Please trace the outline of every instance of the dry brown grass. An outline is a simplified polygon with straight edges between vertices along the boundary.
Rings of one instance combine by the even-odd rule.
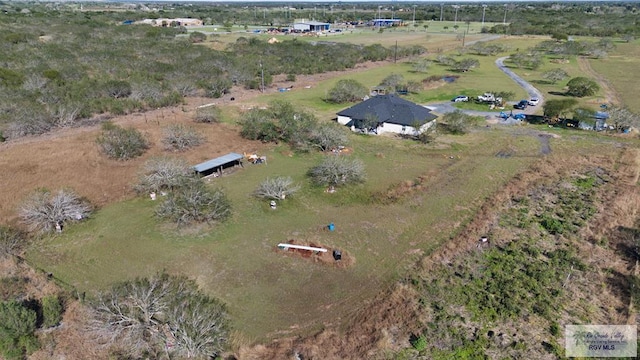
[[[187,123],[205,136],[206,140],[204,144],[177,155],[194,164],[231,152],[253,151],[265,147],[260,142],[248,141],[240,137],[238,129],[226,124],[203,124],[193,123],[194,107],[207,100],[193,98],[190,103],[181,107],[157,110],[141,114],[135,114],[114,118],[112,122],[127,127],[132,126],[146,134],[153,145],[148,152],[139,158],[123,162],[109,159],[99,153],[95,140],[100,130],[98,126],[71,129],[59,131],[39,137],[27,138],[0,144],[0,182],[2,186],[0,193],[0,218],[8,222],[15,222],[19,205],[28,194],[38,188],[46,188],[52,190],[63,188],[71,188],[88,199],[96,206],[100,206],[127,198],[133,195],[132,187],[144,162],[151,157],[168,153],[163,151],[161,142],[164,128],[169,125],[179,123]]]

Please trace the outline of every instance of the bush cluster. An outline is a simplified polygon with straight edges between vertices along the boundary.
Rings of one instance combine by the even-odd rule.
[[[96,141],[101,152],[111,158],[117,160],[128,160],[142,155],[149,147],[149,142],[136,128],[124,128],[108,122],[103,124],[103,128],[102,132],[98,137]]]

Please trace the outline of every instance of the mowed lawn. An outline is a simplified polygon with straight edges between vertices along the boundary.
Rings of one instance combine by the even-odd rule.
[[[342,188],[332,195],[309,184],[305,172],[324,155],[316,153],[290,156],[286,149],[275,147],[268,154],[268,165],[252,165],[211,182],[211,186],[223,186],[232,201],[234,214],[230,221],[214,226],[197,226],[178,229],[157,220],[153,214],[156,203],[144,197],[110,205],[100,210],[85,223],[66,229],[63,235],[46,238],[33,246],[27,255],[29,261],[89,294],[123,280],[152,274],[163,269],[195,279],[203,289],[226,302],[231,312],[234,327],[249,341],[268,339],[285,334],[305,334],[326,324],[344,321],[365,302],[407,271],[422,253],[431,251],[447,240],[469,220],[482,202],[505,182],[540,157],[537,136],[512,134],[509,129],[481,129],[465,136],[442,136],[436,146],[418,144],[412,141],[379,137],[352,136],[353,156],[365,161],[368,177],[366,184]],[[283,255],[275,246],[290,239],[339,248],[356,261],[349,268],[337,268]],[[267,201],[254,199],[250,194],[264,178],[283,175],[293,177],[302,187],[297,195],[280,203],[277,210],[270,210]],[[426,179],[422,188],[393,203],[379,201],[388,189],[415,181],[420,175]],[[516,150],[511,158],[495,157],[496,152],[507,149]],[[323,230],[331,221],[337,226],[334,232]]]

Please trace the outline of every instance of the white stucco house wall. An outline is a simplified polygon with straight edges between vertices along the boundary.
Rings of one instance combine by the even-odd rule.
[[[431,113],[430,109],[401,98],[394,94],[375,96],[344,110],[337,113],[337,122],[341,124],[349,127],[354,131],[380,134],[389,133],[413,135],[418,135],[430,127],[435,125],[437,116]],[[373,119],[375,124],[368,129],[363,127],[366,122],[371,123]]]

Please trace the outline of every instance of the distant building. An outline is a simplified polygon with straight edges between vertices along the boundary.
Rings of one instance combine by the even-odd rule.
[[[293,29],[297,31],[308,32],[313,32],[328,31],[330,27],[330,24],[321,22],[313,21],[304,21],[300,22],[293,23]]]
[[[374,19],[369,22],[370,27],[371,26],[378,27],[389,27],[400,26],[404,23],[402,19]]]
[[[187,27],[194,26],[203,26],[203,21],[199,19],[187,18],[159,18],[157,19],[144,19],[136,22],[136,24],[145,24],[154,26],[158,26],[167,27],[175,25],[176,26],[183,26]]]

